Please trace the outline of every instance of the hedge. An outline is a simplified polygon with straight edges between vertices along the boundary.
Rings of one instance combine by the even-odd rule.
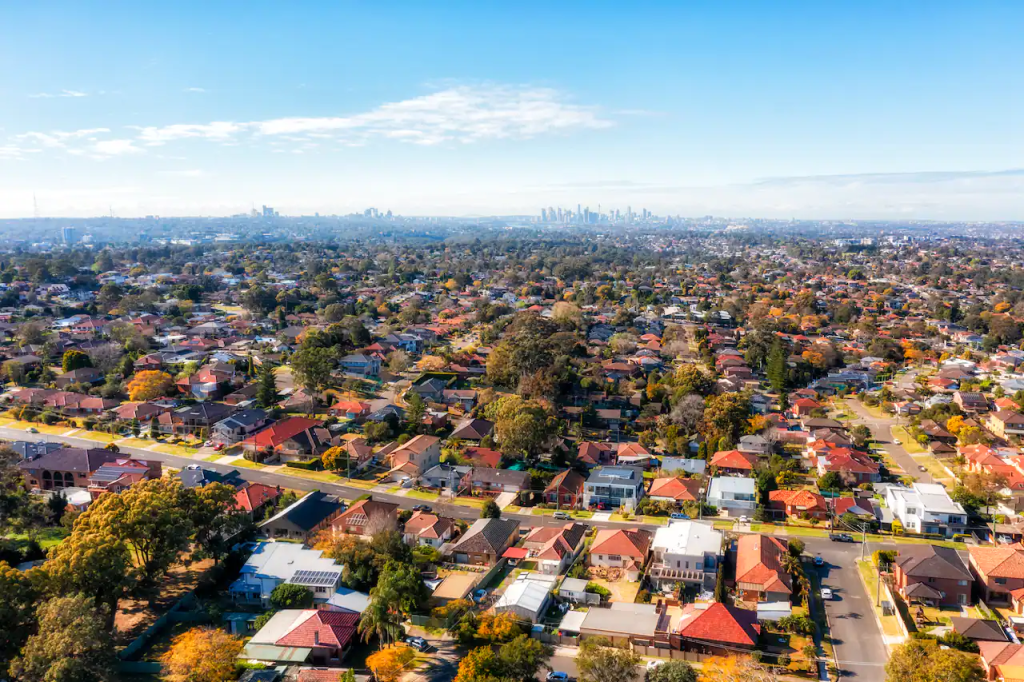
[[[319,471],[323,470],[323,466],[322,461],[318,458],[305,462],[298,462],[292,461],[286,462],[286,466],[289,467],[313,471]]]

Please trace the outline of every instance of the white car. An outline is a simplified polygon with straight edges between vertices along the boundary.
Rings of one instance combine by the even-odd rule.
[[[821,592],[821,598],[825,601],[829,601],[833,599],[833,593],[831,589],[822,587]]]
[[[665,664],[665,661],[659,660],[652,660],[647,662],[646,667],[647,671],[653,670]]]
[[[894,439],[893,442],[894,444],[898,445],[902,445],[902,441],[898,439]]]
[[[738,522],[744,524],[749,522],[749,521],[748,517],[744,515],[743,515],[739,517]]]

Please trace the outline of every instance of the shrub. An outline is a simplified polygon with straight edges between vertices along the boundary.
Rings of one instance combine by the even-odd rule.
[[[306,462],[302,462],[292,461],[286,462],[286,466],[288,467],[312,471],[319,471],[323,470],[323,465],[320,457]]]

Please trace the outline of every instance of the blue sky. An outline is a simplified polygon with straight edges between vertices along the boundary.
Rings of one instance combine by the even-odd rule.
[[[33,191],[45,215],[141,214],[220,215],[267,203],[286,213],[348,212],[374,206],[403,213],[451,215],[538,212],[541,206],[644,207],[670,214],[786,217],[1024,219],[1023,63],[1019,47],[1024,3],[861,2],[471,3],[106,3],[80,2],[7,3],[0,8],[0,216],[31,216]]]

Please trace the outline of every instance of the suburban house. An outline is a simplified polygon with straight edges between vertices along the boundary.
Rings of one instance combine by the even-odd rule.
[[[990,413],[985,423],[986,427],[997,437],[1005,439],[1011,436],[1024,436],[1024,416],[1018,412],[1009,410],[1004,410]]]
[[[235,496],[236,508],[245,513],[251,519],[255,519],[261,516],[266,506],[276,501],[281,495],[281,488],[258,483],[247,483],[236,491]]]
[[[712,479],[707,494],[707,504],[726,511],[729,516],[753,515],[756,505],[756,492],[755,481],[751,478],[720,476]]]
[[[644,494],[643,471],[640,467],[622,466],[604,466],[593,471],[584,484],[584,507],[598,505],[613,508],[624,508],[628,510],[634,509]]]
[[[375,355],[357,353],[348,355],[342,358],[339,363],[344,372],[366,377],[375,377],[379,375],[381,367],[381,361],[379,357]]]
[[[541,573],[552,575],[558,575],[572,563],[582,550],[587,526],[580,523],[571,522],[560,528],[541,526],[535,527],[525,539],[522,546],[527,550],[531,559],[536,562]]]
[[[260,532],[266,536],[275,539],[285,539],[307,541],[319,532],[330,527],[330,522],[343,511],[344,505],[335,498],[319,491],[312,491],[259,525]]]
[[[683,608],[676,631],[680,641],[680,648],[689,651],[726,656],[734,656],[737,649],[750,650],[756,649],[761,631],[756,612],[715,602],[686,604]]]
[[[421,474],[419,483],[425,487],[456,491],[460,488],[463,478],[472,470],[472,466],[462,465],[454,465],[446,463],[441,463],[430,468]]]
[[[237,603],[256,604],[269,609],[271,592],[280,584],[293,581],[296,576],[302,579],[305,574],[320,573],[324,575],[323,585],[306,585],[313,593],[315,602],[325,603],[336,588],[341,576],[342,567],[332,559],[322,556],[323,551],[309,549],[300,544],[283,542],[258,542],[242,568],[238,577],[228,588],[230,597]]]
[[[375,500],[371,497],[354,503],[334,518],[331,524],[334,533],[362,535],[372,535],[382,530],[393,530],[397,528],[397,504]]]
[[[656,604],[642,604],[623,602],[612,602],[608,608],[590,608],[579,627],[580,638],[599,638],[607,640],[616,646],[626,646],[634,642],[652,644],[656,639],[668,643],[671,617],[663,607]]]
[[[1002,626],[996,619],[979,619],[967,617],[951,616],[950,623],[952,630],[976,642],[986,641],[991,642],[1008,642],[1009,640]]]
[[[709,466],[715,469],[721,474],[726,474],[749,475],[757,465],[758,458],[756,454],[742,452],[738,450],[718,451],[710,458]]]
[[[724,537],[722,532],[714,529],[710,522],[680,521],[656,530],[651,547],[652,559],[647,575],[654,586],[662,590],[674,588],[675,583],[695,585],[701,590],[714,590]]]
[[[1017,644],[1006,642],[981,641],[977,643],[979,647],[981,663],[986,675],[985,679],[990,681],[1009,682],[1024,679],[1024,644]]]
[[[1000,547],[972,547],[968,548],[970,569],[977,583],[981,599],[990,605],[1011,605],[1018,614],[1024,613],[1024,550],[1020,546]]]
[[[440,439],[434,436],[424,435],[417,435],[406,443],[392,451],[388,456],[391,466],[391,474],[394,479],[408,478],[416,479],[424,472],[440,462]]]
[[[89,367],[83,367],[66,372],[57,376],[55,380],[55,385],[61,389],[67,389],[69,385],[78,384],[94,385],[102,382],[104,377],[103,372],[95,368]]]
[[[827,519],[827,511],[825,499],[820,494],[805,490],[774,490],[769,492],[769,509],[775,514],[776,518],[785,517],[799,518],[805,520],[811,518],[822,520]]]
[[[330,435],[319,420],[302,417],[288,417],[269,426],[242,441],[242,446],[245,451],[265,454],[271,458],[275,457],[283,462],[293,461],[300,462],[309,461],[317,457],[330,447]]]
[[[370,404],[364,402],[352,400],[341,400],[330,407],[327,415],[339,418],[343,418],[351,420],[361,420],[370,414],[371,410]]]
[[[602,529],[597,531],[590,549],[589,562],[590,566],[600,566],[625,570],[627,579],[631,581],[639,580],[640,575],[647,558],[652,542],[653,535],[648,531],[641,529]]]
[[[217,402],[199,402],[192,405],[187,405],[168,412],[161,413],[157,417],[158,430],[163,433],[186,434],[198,434],[204,430],[208,433],[216,423],[230,416],[237,408]]]
[[[585,479],[581,474],[570,468],[555,475],[545,489],[543,495],[545,503],[556,505],[559,508],[577,508],[582,504]]]
[[[788,551],[788,544],[786,540],[760,534],[749,534],[740,536],[737,542],[735,573],[735,583],[740,599],[751,602],[770,601],[768,602],[789,601],[792,591],[792,577],[782,568],[782,562]]]
[[[763,436],[754,434],[752,435],[745,435],[740,438],[738,448],[741,452],[762,456],[770,454],[771,450],[771,443]]]
[[[988,412],[989,408],[988,401],[982,393],[978,392],[967,392],[958,390],[953,395],[953,402],[960,407],[963,412],[970,414],[979,414]]]
[[[615,444],[611,443],[585,441],[579,445],[577,459],[583,463],[588,469],[599,466],[614,463],[617,455],[617,450]]]
[[[453,537],[456,528],[452,519],[421,511],[417,511],[405,524],[403,530],[403,540],[408,544],[413,546],[420,545],[427,545],[435,548],[439,548]]]
[[[655,501],[669,502],[678,505],[688,502],[697,502],[701,495],[701,481],[694,479],[668,477],[653,479],[647,494],[648,498]]]
[[[461,481],[461,492],[470,492],[475,495],[489,495],[507,492],[512,493],[521,493],[530,489],[530,473],[526,471],[516,471],[504,469],[482,468],[473,467],[463,477]]]
[[[319,666],[339,666],[357,637],[357,624],[361,614],[345,610],[302,610],[286,609],[277,612],[270,619],[247,643],[239,656],[242,659],[275,664],[285,664],[308,663]]]
[[[479,442],[492,433],[494,426],[493,422],[482,419],[469,418],[456,423],[453,431],[448,438],[452,439],[466,441]]]
[[[140,481],[160,478],[162,474],[162,463],[154,460],[138,460],[126,457],[122,457],[102,464],[89,476],[87,489],[94,498],[103,493],[120,493]]]
[[[894,586],[907,602],[919,602],[934,606],[961,606],[970,604],[973,576],[955,549],[930,545],[910,545],[901,547],[893,568]]]
[[[918,533],[937,534],[949,537],[966,532],[967,514],[961,504],[952,501],[944,486],[937,484],[914,483],[910,488],[899,486],[889,486],[886,491],[886,504],[907,531]]]
[[[240,411],[216,423],[211,430],[211,439],[218,443],[229,445],[237,443],[247,438],[266,426],[269,421],[267,413],[263,410],[256,408],[251,408]]]
[[[494,565],[517,538],[520,522],[515,520],[495,518],[487,518],[475,521],[450,551],[457,563],[483,565]]]
[[[104,464],[115,461],[121,457],[111,450],[95,448],[86,449],[78,448],[60,448],[17,463],[27,487],[31,489],[54,490],[72,487],[86,488],[91,474]]]

